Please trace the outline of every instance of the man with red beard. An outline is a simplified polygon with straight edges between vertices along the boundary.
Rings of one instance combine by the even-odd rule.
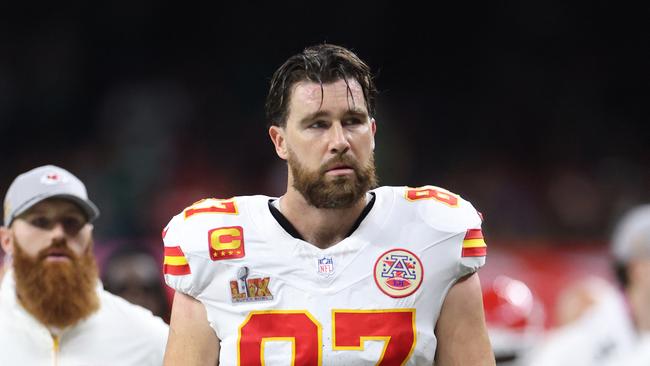
[[[476,272],[485,262],[486,246],[480,229],[481,217],[469,202],[440,187],[377,187],[373,154],[377,125],[374,118],[374,85],[368,66],[351,51],[335,45],[324,44],[311,47],[288,59],[274,74],[266,104],[269,132],[277,155],[288,163],[287,191],[282,197],[251,196],[200,200],[173,218],[163,232],[165,251],[164,271],[167,283],[176,290],[170,324],[170,337],[165,356],[166,365],[362,365],[494,365],[483,313],[481,288]]]
[[[160,319],[153,316],[150,311],[130,303],[105,291],[98,279],[98,270],[93,252],[92,223],[99,215],[98,208],[88,199],[85,185],[67,170],[47,164],[17,176],[9,188],[4,201],[4,225],[0,230],[0,243],[7,256],[11,256],[11,267],[6,274],[0,288],[0,365],[160,365],[169,327]]]

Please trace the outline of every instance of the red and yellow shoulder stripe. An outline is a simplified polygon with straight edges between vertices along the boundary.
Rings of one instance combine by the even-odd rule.
[[[164,274],[179,275],[184,275],[191,274],[190,268],[186,258],[180,246],[176,246],[174,247],[164,247],[164,253],[163,272]]]
[[[481,229],[468,229],[463,241],[462,252],[462,257],[475,257],[486,256],[487,250],[487,246],[484,240],[483,235]]]

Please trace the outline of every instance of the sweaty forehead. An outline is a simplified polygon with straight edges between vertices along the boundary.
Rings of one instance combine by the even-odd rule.
[[[331,106],[360,109],[366,110],[365,100],[362,87],[355,79],[348,79],[347,81],[340,79],[334,82],[322,84],[310,81],[302,81],[295,84],[292,95],[290,106],[290,110],[315,112],[320,109],[324,109]]]

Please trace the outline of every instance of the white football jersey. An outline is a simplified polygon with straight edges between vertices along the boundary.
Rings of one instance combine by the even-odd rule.
[[[461,277],[474,272],[485,263],[486,246],[480,229],[481,217],[472,205],[458,196],[438,187],[426,186],[421,188],[383,187],[373,190],[374,204],[355,230],[346,238],[332,247],[321,249],[289,234],[272,215],[269,205],[270,197],[262,196],[235,197],[227,200],[208,199],[197,202],[173,218],[163,232],[165,247],[164,273],[167,284],[176,290],[198,299],[205,305],[209,322],[220,340],[220,365],[420,365],[433,363],[437,341],[433,332],[448,289]]]

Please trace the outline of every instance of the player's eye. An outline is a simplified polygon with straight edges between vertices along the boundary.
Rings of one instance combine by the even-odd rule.
[[[32,216],[26,220],[29,224],[40,229],[47,230],[51,230],[59,223],[61,224],[66,234],[71,235],[75,235],[83,228],[86,223],[86,219],[81,217],[75,216],[66,216],[59,218],[50,218],[46,216]]]
[[[344,120],[344,122],[347,125],[357,125],[362,123],[361,119],[355,117],[351,117]]]
[[[318,120],[309,125],[309,128],[317,128],[315,129],[323,128],[327,127],[327,123],[326,122],[321,120]]]
[[[30,218],[28,221],[31,225],[37,227],[41,229],[50,229],[54,226],[54,221],[44,216],[37,216]]]
[[[61,219],[61,222],[63,226],[65,232],[69,234],[75,234],[79,232],[83,227],[86,223],[84,219],[74,216],[68,216],[70,217],[65,217]]]

